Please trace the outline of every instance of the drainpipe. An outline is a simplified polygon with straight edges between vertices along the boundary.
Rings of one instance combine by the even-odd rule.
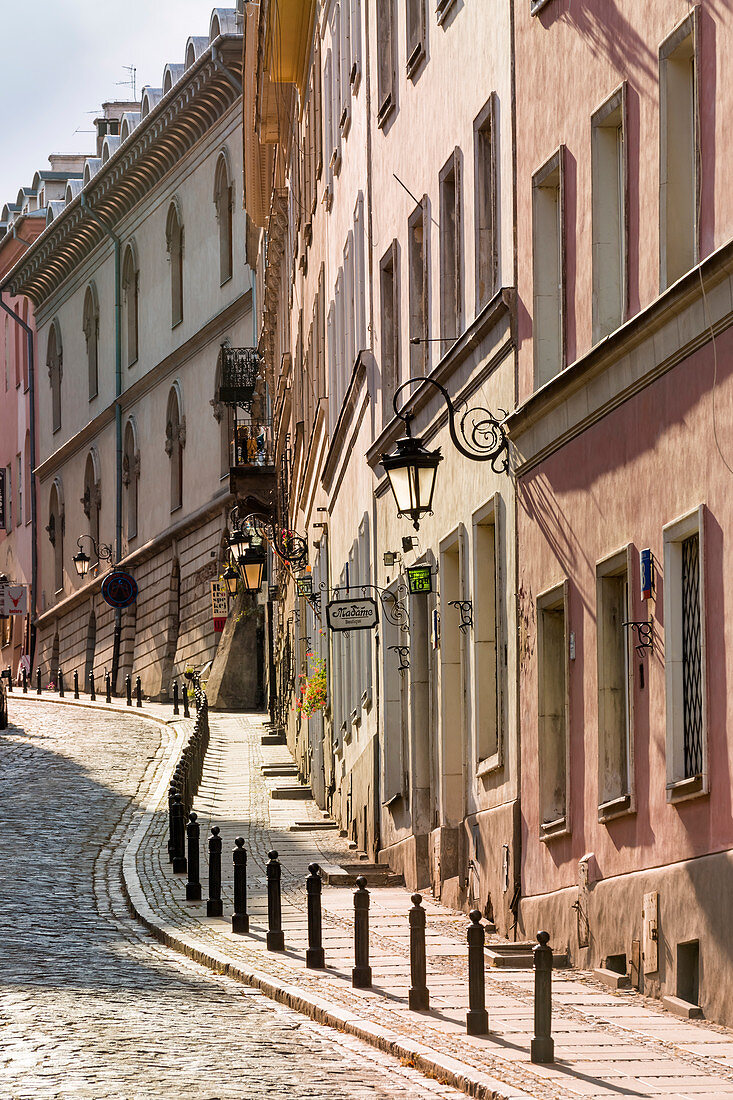
[[[29,605],[31,627],[29,641],[30,670],[34,666],[36,629],[35,624],[38,564],[37,547],[37,537],[38,531],[37,520],[36,483],[35,475],[36,461],[35,387],[34,342],[32,329],[20,316],[17,312],[5,303],[2,298],[2,291],[0,288],[0,306],[25,330],[27,345],[29,396],[30,480],[31,506],[31,587]]]
[[[115,494],[115,563],[122,559],[122,411],[120,401],[122,390],[121,311],[121,242],[119,237],[112,231],[107,223],[89,204],[83,190],[81,196],[81,208],[98,224],[113,243],[115,274],[115,302],[114,306],[115,324],[115,429],[116,433]],[[116,686],[120,657],[122,614],[121,609],[116,608],[113,644],[112,671],[112,683]]]

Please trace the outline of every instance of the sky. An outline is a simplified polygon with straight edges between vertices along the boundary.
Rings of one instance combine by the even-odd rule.
[[[0,133],[0,205],[14,201],[21,186],[29,186],[36,170],[48,169],[49,152],[79,152],[94,155],[95,139],[91,129],[104,101],[132,98],[131,87],[117,84],[130,78],[124,66],[137,66],[137,101],[145,84],[160,88],[165,63],[183,62],[187,37],[207,34],[214,3],[193,0],[0,0],[0,101],[3,105]],[[220,0],[221,6],[234,8],[234,0]]]

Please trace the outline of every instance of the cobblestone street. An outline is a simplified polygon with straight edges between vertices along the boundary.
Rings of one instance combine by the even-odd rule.
[[[0,736],[0,1076],[2,1100],[49,1100],[53,1098],[156,1100],[185,1096],[191,1100],[249,1100],[269,1096],[340,1098],[450,1097],[460,1095],[358,1041],[318,1025],[234,981],[216,975],[155,942],[130,914],[121,888],[122,843],[136,817],[139,803],[154,784],[172,732],[148,720],[16,698],[11,700],[11,727]]]

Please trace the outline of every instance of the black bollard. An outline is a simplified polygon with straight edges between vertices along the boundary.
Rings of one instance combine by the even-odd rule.
[[[58,683],[58,693],[60,697],[64,697],[64,686],[63,673],[61,669],[58,669],[58,677],[57,675]]]
[[[266,939],[267,949],[273,951],[281,951],[285,949],[281,909],[281,866],[278,860],[278,852],[274,850],[268,853],[269,862],[266,867],[268,900],[268,929]]]
[[[78,670],[74,670],[74,699],[79,699],[79,681]]]
[[[535,1034],[531,1041],[531,1062],[545,1064],[554,1062],[554,1041],[551,1036],[551,1020],[552,998],[551,992],[553,957],[552,949],[548,946],[550,937],[548,932],[540,930],[537,934],[538,945],[533,948],[533,963],[535,974],[534,1005],[534,1026]]]
[[[185,683],[181,685],[181,691],[183,703],[183,713],[186,718],[190,717],[189,703],[187,686]]]
[[[173,681],[173,714],[178,716],[179,712],[179,690],[177,681]]]
[[[199,843],[200,829],[195,812],[190,812],[187,829],[188,877],[186,887],[186,901],[201,901],[202,891],[199,875]]]
[[[136,699],[136,706],[141,709],[142,705],[142,697],[141,678],[138,676],[136,679],[135,687]]]
[[[369,913],[370,897],[369,892],[366,888],[366,879],[363,875],[356,878],[357,889],[354,894],[354,931],[355,965],[352,971],[352,986],[358,988],[370,988],[372,984],[372,972],[369,963]]]
[[[485,1006],[484,944],[485,934],[480,911],[472,910],[469,915],[471,923],[467,931],[468,953],[469,1003],[466,1026],[467,1033],[471,1035],[480,1035],[488,1033],[488,1017]]]
[[[24,694],[27,694],[28,690],[28,681],[27,672],[25,666],[22,669],[22,689]]]
[[[306,880],[308,928],[308,947],[306,953],[306,967],[316,969],[323,969],[325,965],[324,950],[322,944],[322,911],[321,902],[322,884],[319,865],[312,862],[309,866],[309,874]]]
[[[13,683],[12,670],[9,666],[5,671],[5,675],[7,679],[8,689],[9,693],[13,691]]]
[[[249,930],[249,917],[247,913],[247,888],[246,884],[247,866],[247,853],[244,847],[244,838],[238,836],[235,841],[236,846],[233,851],[234,879],[234,911],[232,917],[232,932],[238,934],[247,934]]]
[[[168,796],[169,822],[169,837],[167,845],[168,854],[170,863],[172,863],[175,854],[174,839],[175,835],[174,812],[174,801],[177,790],[176,786],[171,783]]]
[[[408,997],[409,1009],[416,1011],[427,1011],[429,1007],[429,993],[426,983],[426,914],[422,906],[422,896],[418,893],[414,893],[411,898],[413,905],[409,912],[410,940],[410,964],[411,984]]]
[[[90,671],[89,676],[90,698],[92,701],[96,701],[95,679],[93,671]]]
[[[222,841],[219,834],[220,830],[218,826],[214,826],[211,831],[212,835],[209,839],[209,895],[207,903],[207,917],[221,917],[223,913],[223,907],[221,897],[221,863]]]
[[[176,792],[173,802],[173,850],[172,869],[174,874],[184,874],[187,870],[187,863],[185,853],[185,812],[180,793]]]
[[[37,666],[36,673],[36,692],[38,695],[42,695],[42,681],[41,668]]]
[[[125,676],[126,699],[126,703],[127,707],[132,706],[132,682],[129,674]]]
[[[107,673],[105,678],[106,694],[106,702],[111,704],[111,677],[109,673]]]

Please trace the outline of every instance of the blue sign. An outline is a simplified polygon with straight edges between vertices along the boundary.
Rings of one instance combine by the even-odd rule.
[[[108,605],[114,608],[124,609],[134,602],[138,595],[138,587],[134,577],[122,570],[112,570],[104,579],[101,590],[102,597]]]
[[[643,600],[651,599],[654,587],[653,566],[653,556],[650,549],[645,549],[640,552],[640,568],[641,596]]]

